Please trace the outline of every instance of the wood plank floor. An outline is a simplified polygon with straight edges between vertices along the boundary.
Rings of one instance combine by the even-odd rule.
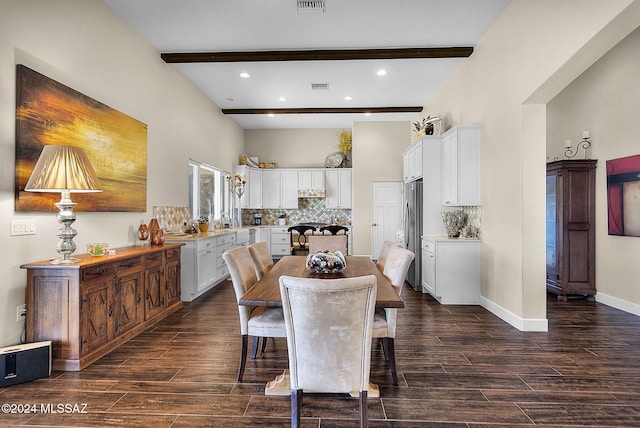
[[[436,301],[407,287],[403,293],[407,308],[399,311],[396,348],[400,385],[394,388],[379,347],[372,353],[372,381],[379,384],[382,398],[368,400],[370,427],[411,427],[640,426],[640,318],[594,302],[582,300],[557,301],[552,295],[548,297],[549,333],[519,332],[479,306],[440,306]],[[37,405],[37,414],[0,414],[0,426],[195,427],[280,427],[289,425],[289,397],[264,396],[264,385],[287,367],[286,340],[271,341],[264,356],[249,361],[243,384],[235,383],[240,345],[237,307],[231,284],[227,281],[81,372],[54,372],[50,378],[0,389],[0,403]],[[302,411],[304,427],[357,427],[358,399],[306,395]],[[39,413],[40,404],[86,404],[85,413]]]

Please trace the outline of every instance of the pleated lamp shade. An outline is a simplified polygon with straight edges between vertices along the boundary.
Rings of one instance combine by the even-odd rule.
[[[85,152],[81,148],[65,146],[47,145],[43,150],[25,187],[25,191],[54,192],[102,192],[100,182]]]

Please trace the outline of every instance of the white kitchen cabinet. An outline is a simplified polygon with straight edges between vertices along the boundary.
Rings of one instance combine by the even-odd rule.
[[[221,257],[223,252],[236,247],[236,231],[216,236],[182,240],[178,239],[171,239],[166,242],[179,242],[184,244],[181,253],[181,301],[191,301],[203,294],[223,281],[229,274],[228,269]]]
[[[262,206],[253,208],[276,209],[298,209],[298,170],[282,170],[275,169],[271,170],[262,170]]]
[[[352,169],[330,169],[325,171],[326,197],[326,208],[331,208],[348,209],[352,208]]]
[[[480,303],[481,286],[480,269],[480,240],[469,240],[451,239],[444,237],[437,238],[429,238],[422,241],[422,292],[430,294],[442,304],[476,305]]]
[[[277,257],[281,257],[286,255],[290,255],[290,235],[288,231],[287,232],[288,227],[270,227],[270,248],[272,256]]]
[[[442,205],[449,206],[474,206],[481,205],[480,192],[480,165],[481,129],[479,125],[462,125],[451,128],[442,137]]]
[[[404,181],[407,182],[413,181],[423,177],[423,141],[420,139],[411,144],[407,150],[403,155],[403,171]]]
[[[298,169],[298,186],[299,190],[321,191],[325,190],[325,169]]]

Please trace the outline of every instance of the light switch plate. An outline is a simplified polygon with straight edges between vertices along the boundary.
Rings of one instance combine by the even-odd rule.
[[[36,235],[36,219],[20,219],[18,220],[11,220],[11,229],[10,234],[11,236],[26,235]]]

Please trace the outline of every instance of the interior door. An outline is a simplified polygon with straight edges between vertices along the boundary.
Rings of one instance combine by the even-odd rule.
[[[387,240],[396,241],[396,232],[402,228],[402,197],[403,185],[401,181],[393,182],[372,182],[372,196],[371,253],[373,258],[376,258],[382,248],[383,242]]]

